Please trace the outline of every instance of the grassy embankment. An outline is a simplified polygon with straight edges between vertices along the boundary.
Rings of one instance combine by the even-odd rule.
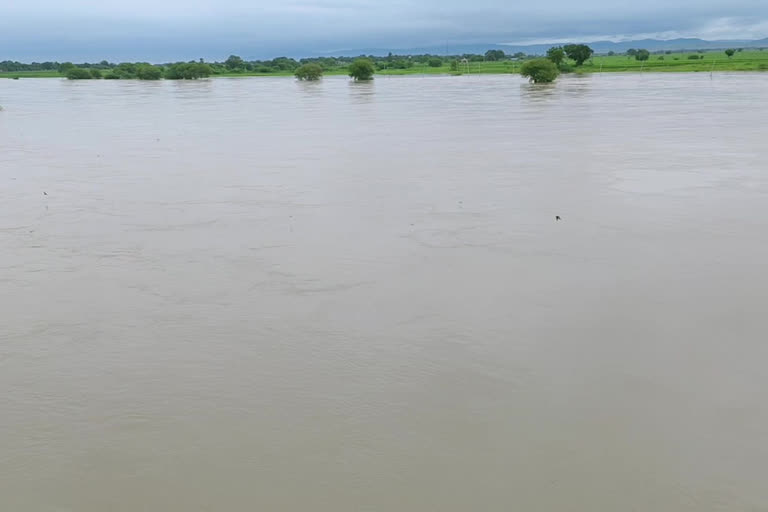
[[[768,71],[768,51],[746,51],[734,53],[732,58],[727,57],[723,51],[714,51],[698,54],[701,58],[697,60],[693,60],[688,57],[696,54],[691,52],[660,55],[650,55],[649,60],[641,62],[623,55],[609,56],[596,56],[588,63],[583,66],[583,72],[613,72],[651,71],[656,72],[699,72],[722,71]]]
[[[60,72],[53,70],[49,71],[24,71],[4,72],[0,72],[0,78],[45,78],[56,77],[63,78]]]
[[[768,71],[768,51],[748,50],[736,53],[729,59],[723,51],[712,51],[699,54],[692,52],[651,55],[648,61],[641,62],[625,55],[603,56],[595,56],[581,67],[573,69],[577,73],[613,72],[679,72]],[[459,73],[468,74],[502,74],[519,72],[521,62],[507,61],[479,62],[459,63]],[[378,75],[456,74],[452,69],[448,60],[440,67],[430,67],[426,65],[416,65],[407,69],[388,69],[376,71]],[[2,78],[62,77],[57,71],[24,71],[0,73]],[[215,77],[284,76],[293,76],[292,71],[263,73],[257,72],[222,73],[211,75]],[[346,68],[341,67],[324,71],[326,76],[347,75]],[[701,58],[694,60],[688,57],[696,54]]]
[[[722,71],[768,71],[768,51],[745,51],[736,53],[729,59],[723,51],[713,51],[700,54],[694,52],[676,53],[660,55],[651,55],[648,61],[642,62],[626,55],[596,56],[579,68],[574,68],[575,73],[614,72],[699,72]],[[459,73],[468,74],[502,74],[519,72],[521,62],[507,61],[497,62],[477,62],[459,63]],[[450,63],[446,61],[441,67],[431,67],[424,65],[416,65],[407,69],[389,69],[377,71],[377,75],[449,74],[457,73],[451,70]],[[229,77],[254,76],[292,76],[292,72],[280,73],[268,73],[244,72],[242,73],[225,73],[214,76]],[[346,68],[325,70],[325,76],[346,75]],[[700,59],[689,59],[689,55],[699,55]]]

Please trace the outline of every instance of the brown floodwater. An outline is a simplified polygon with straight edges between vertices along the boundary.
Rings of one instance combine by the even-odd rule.
[[[278,510],[283,511],[768,511],[768,134],[768,74],[689,74],[565,76],[554,86],[534,87],[513,76],[381,77],[366,85],[332,77],[315,84],[277,78],[145,83],[128,81],[0,80],[0,446],[0,510],[45,512]]]

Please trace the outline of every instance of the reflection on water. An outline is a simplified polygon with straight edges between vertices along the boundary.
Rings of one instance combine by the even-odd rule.
[[[286,79],[223,79],[182,82],[0,80],[0,309],[0,509],[45,511],[228,510],[553,510],[754,511],[768,508],[763,469],[768,453],[768,423],[765,326],[768,196],[763,152],[766,79],[760,74],[616,75],[563,77],[553,86],[531,86],[515,76],[395,77],[357,84],[339,76],[308,84]]]
[[[323,89],[323,85],[322,80],[310,81],[304,81],[296,80],[295,82],[300,89],[302,93],[306,94],[307,96],[312,97],[322,94]]]
[[[368,81],[349,81],[350,98],[355,102],[360,103],[368,103],[373,101],[375,93],[375,80],[370,80]]]
[[[537,84],[528,82],[530,83],[524,83],[520,85],[521,97],[530,101],[542,101],[559,96],[560,92],[558,89],[557,84],[553,83],[543,83]]]

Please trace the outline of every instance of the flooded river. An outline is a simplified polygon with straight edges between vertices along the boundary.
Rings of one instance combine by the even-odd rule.
[[[567,76],[551,87],[534,87],[513,76],[381,77],[366,85],[331,76],[316,84],[276,78],[144,83],[126,81],[0,80],[0,437],[0,510],[37,512],[230,511],[611,511],[768,511],[768,314],[768,131],[768,74],[689,74]]]

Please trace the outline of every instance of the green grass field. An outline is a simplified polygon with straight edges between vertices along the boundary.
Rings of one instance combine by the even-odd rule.
[[[573,70],[577,73],[613,72],[688,72],[733,71],[768,71],[768,51],[753,51],[737,52],[732,58],[728,58],[723,51],[715,51],[698,54],[694,52],[676,53],[661,55],[651,55],[648,61],[642,62],[624,55],[606,56],[596,56],[579,68]],[[507,61],[498,62],[477,62],[459,63],[459,74],[502,74],[519,72],[521,62]],[[390,69],[377,71],[376,75],[457,74],[450,69],[450,64],[446,62],[443,66],[434,68],[424,65],[416,65],[407,69]],[[247,73],[227,73],[215,75],[221,77],[272,76],[292,76],[291,72],[281,73]],[[325,71],[325,76],[346,75],[346,68]],[[704,57],[693,61],[687,57],[692,54],[700,55]]]
[[[441,67],[430,67],[426,65],[416,65],[407,69],[391,69],[377,70],[376,75],[417,75],[430,74],[434,75],[457,74],[497,74],[514,73],[519,72],[520,62],[503,61],[505,62],[474,62],[460,65],[460,69],[458,73],[451,71],[450,64],[447,63]],[[280,76],[293,76],[293,72],[275,73],[241,72],[239,73],[224,73],[213,75],[216,77],[242,77],[265,76],[269,77]],[[324,76],[336,76],[347,75],[347,68],[338,68],[324,71]]]
[[[577,73],[615,72],[698,72],[749,71],[768,71],[768,51],[749,50],[737,53],[729,59],[723,51],[712,51],[699,54],[693,52],[677,53],[661,55],[651,55],[648,61],[641,62],[625,55],[605,56],[595,56],[581,67],[573,70]],[[521,62],[501,61],[499,62],[472,62],[459,64],[458,74],[502,74],[519,72]],[[430,67],[426,65],[416,65],[407,69],[390,69],[377,71],[377,75],[455,74],[447,63],[440,67]],[[33,78],[62,77],[57,71],[0,72],[0,78]],[[225,73],[213,75],[213,77],[292,76],[292,72],[267,73],[245,72],[243,73]],[[346,75],[346,68],[326,70],[325,76]],[[691,54],[703,57],[696,60],[688,59]]]
[[[674,53],[666,55],[651,55],[648,61],[641,62],[623,55],[611,56],[596,56],[582,67],[582,72],[616,72],[650,71],[657,72],[664,71],[683,72],[738,71],[768,71],[768,51],[750,51],[736,52],[731,59],[727,57],[723,51],[713,51],[700,54],[701,58],[697,60],[690,60],[689,56],[694,52]]]
[[[15,72],[0,72],[0,78],[12,79],[15,78],[42,78],[59,77],[63,76],[57,71],[17,71]]]

